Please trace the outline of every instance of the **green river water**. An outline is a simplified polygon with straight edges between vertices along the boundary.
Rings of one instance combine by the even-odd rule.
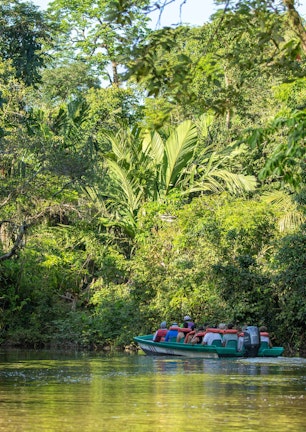
[[[251,431],[306,432],[306,359],[293,358],[221,360],[192,360],[164,357],[149,357],[137,354],[126,355],[84,354],[64,354],[42,351],[36,352],[6,351],[0,352],[0,431],[13,432],[58,432],[74,431],[87,432],[99,431],[118,432],[151,432],[160,431],[171,432],[202,431],[206,432]]]

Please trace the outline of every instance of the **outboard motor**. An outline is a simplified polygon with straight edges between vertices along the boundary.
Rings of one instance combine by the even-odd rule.
[[[245,357],[255,357],[257,356],[260,345],[260,334],[259,330],[257,326],[247,326],[244,330],[244,341],[245,353]]]

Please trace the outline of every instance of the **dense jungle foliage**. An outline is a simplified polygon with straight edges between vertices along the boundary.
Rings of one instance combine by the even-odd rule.
[[[180,24],[152,30],[150,15],[156,9],[163,13],[166,2],[142,1],[53,0],[44,13],[30,2],[1,0],[0,12],[0,344],[8,346],[98,349],[108,346],[124,347],[132,343],[134,335],[152,333],[162,320],[180,320],[188,313],[197,324],[233,321],[237,325],[251,324],[268,326],[274,345],[284,345],[287,355],[306,355],[306,241],[305,224],[306,36],[304,24],[295,7],[294,0],[275,1],[251,0],[215,1],[220,9],[200,28]]]

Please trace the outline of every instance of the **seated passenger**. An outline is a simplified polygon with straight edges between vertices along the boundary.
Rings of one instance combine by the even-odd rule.
[[[201,344],[204,336],[205,334],[205,330],[204,326],[202,326],[197,329],[190,342],[192,345]]]
[[[190,344],[192,339],[194,336],[196,332],[195,326],[194,325],[190,328],[190,332],[186,334],[185,340],[184,343]]]
[[[219,332],[220,329],[211,328],[207,328],[206,331],[205,335],[202,342],[202,345],[212,345],[213,341],[217,340],[221,340],[219,341],[222,342],[222,338],[220,333]]]
[[[188,322],[184,322],[183,324],[183,328],[180,328],[178,331],[178,333],[176,341],[179,343],[184,339],[185,339],[186,334],[188,333],[185,331],[184,330],[188,329]]]
[[[160,326],[160,329],[157,330],[153,337],[153,341],[156,342],[164,341],[165,339],[165,337],[168,331],[166,323],[166,321],[163,321]]]
[[[225,346],[227,345],[228,341],[233,340],[238,342],[237,329],[236,331],[233,327],[235,326],[231,323],[230,322],[227,326],[227,329],[224,330],[222,341],[222,345]]]
[[[192,320],[190,316],[186,315],[184,318],[184,322],[187,322],[188,324],[188,328],[192,328],[190,327],[194,326],[194,322]]]
[[[267,332],[267,328],[266,326],[262,326],[259,328],[260,334],[260,341],[263,342],[267,342],[270,348],[271,347],[273,346],[270,340],[269,333]]]
[[[244,334],[241,328],[242,327],[237,327],[237,335],[238,339],[237,348],[238,351],[242,351],[244,347]]]
[[[169,329],[165,337],[165,340],[166,342],[171,341],[175,341],[172,339],[176,338],[174,339],[176,340],[178,333],[179,328],[176,322],[174,322]]]

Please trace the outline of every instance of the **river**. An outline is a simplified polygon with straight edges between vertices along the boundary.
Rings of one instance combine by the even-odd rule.
[[[92,432],[96,431],[119,432],[184,432],[193,431],[216,432],[249,431],[306,432],[306,359],[297,358],[216,360],[189,360],[181,358],[152,357],[136,354],[129,354],[57,353],[46,351],[2,351],[0,353],[0,431],[11,432]]]

